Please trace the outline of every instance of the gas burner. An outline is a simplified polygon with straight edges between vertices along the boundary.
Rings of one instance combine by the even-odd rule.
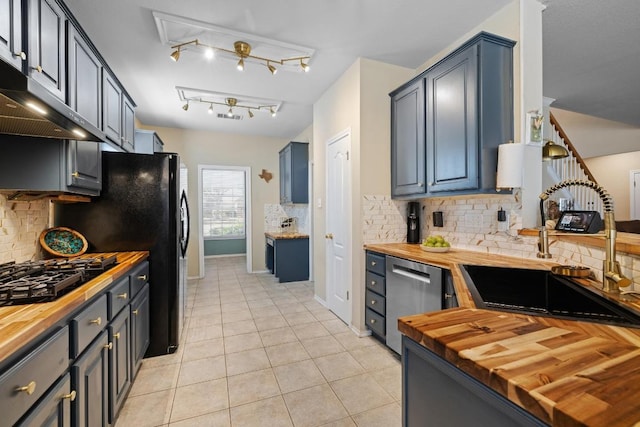
[[[116,265],[116,255],[68,259],[53,259],[16,264],[15,262],[0,264],[0,306],[52,301],[73,289],[99,275],[110,268]]]

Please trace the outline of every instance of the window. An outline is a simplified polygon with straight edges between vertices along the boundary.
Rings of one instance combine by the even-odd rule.
[[[204,168],[202,172],[202,213],[203,235],[205,239],[226,239],[231,238],[236,239],[245,237],[246,212],[245,202],[246,188],[246,176],[244,170],[216,168]]]

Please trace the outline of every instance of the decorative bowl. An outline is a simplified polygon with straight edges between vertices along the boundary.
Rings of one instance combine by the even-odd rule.
[[[450,247],[431,247],[420,244],[420,248],[425,251],[428,252],[437,252],[442,253],[447,252],[452,248]]]
[[[39,241],[44,250],[50,254],[61,257],[71,257],[80,255],[86,252],[88,244],[84,236],[83,236],[78,232],[69,228],[63,227],[53,227],[55,228],[46,229],[41,233]]]

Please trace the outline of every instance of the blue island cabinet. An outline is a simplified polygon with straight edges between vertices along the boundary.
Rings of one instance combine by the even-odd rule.
[[[274,239],[267,236],[266,249],[266,263],[267,267],[278,279],[280,283],[296,281],[305,281],[309,279],[309,237],[282,238]]]

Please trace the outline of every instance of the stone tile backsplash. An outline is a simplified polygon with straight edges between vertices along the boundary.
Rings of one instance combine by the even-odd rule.
[[[291,205],[265,204],[264,209],[264,217],[265,219],[264,228],[266,232],[277,232],[282,231],[280,226],[282,222],[288,218],[296,218],[297,224],[297,231],[304,234],[310,234],[309,217],[309,209],[308,205]]]
[[[42,231],[48,227],[49,207],[49,202],[45,200],[26,202],[15,202],[7,201],[6,196],[0,195],[0,263],[12,261],[21,262],[29,260],[42,258],[43,254],[39,244],[39,237]]]
[[[536,259],[538,238],[529,236],[519,236],[518,232],[522,227],[520,192],[516,191],[512,194],[420,199],[421,211],[420,222],[422,239],[431,234],[440,234],[451,243],[453,247],[495,254],[525,258]],[[381,195],[365,195],[362,200],[363,210],[363,243],[389,243],[406,241],[406,222],[408,202]],[[551,236],[550,241],[550,249],[552,260],[561,264],[585,266],[591,268],[598,280],[602,280],[603,263],[605,256],[604,249],[590,247],[568,242],[555,241]],[[620,262],[624,274],[633,279],[634,283],[640,283],[640,257],[619,252],[617,258]],[[507,224],[504,230],[499,228],[497,213],[500,207],[507,213]],[[433,227],[432,214],[435,210],[443,212],[443,227]],[[640,284],[634,284],[636,291],[640,291]]]

